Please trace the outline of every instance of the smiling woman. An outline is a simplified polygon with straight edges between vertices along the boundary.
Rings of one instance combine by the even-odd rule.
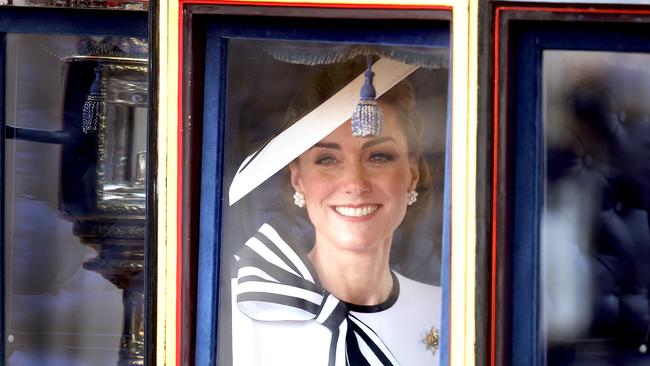
[[[306,207],[311,223],[315,226],[316,241],[308,256],[315,267],[324,286],[340,299],[358,304],[375,304],[387,299],[393,286],[388,263],[393,234],[403,219],[406,211],[408,192],[414,191],[419,177],[417,158],[409,156],[406,138],[391,106],[381,103],[381,109],[384,116],[383,131],[380,137],[360,139],[351,135],[351,122],[345,123],[290,164],[292,185],[296,191],[305,196]]]
[[[406,211],[406,200],[408,192],[415,190],[419,175],[416,158],[409,157],[405,136],[391,114],[383,113],[391,117],[384,119],[384,130],[381,137],[366,139],[357,138],[352,136],[349,122],[345,123],[290,164],[292,185],[296,191],[304,195],[310,220],[316,227],[316,233],[333,240],[334,236],[328,235],[326,231],[334,231],[336,240],[342,244],[342,249],[359,250],[368,249],[368,244],[379,244],[391,239],[392,233],[402,220]],[[382,106],[382,111],[390,110],[390,106]]]
[[[434,268],[439,272],[439,238],[418,234],[422,221],[429,230],[440,217],[432,218],[430,165],[422,148],[423,127],[416,105],[416,78],[418,66],[375,56],[369,53],[346,62],[312,66],[287,64],[267,56],[257,54],[279,79],[270,83],[279,102],[267,100],[264,113],[255,113],[260,107],[250,95],[242,95],[242,85],[234,83],[238,76],[229,79],[229,118],[238,122],[226,132],[246,137],[259,133],[249,144],[240,138],[228,140],[227,151],[256,151],[245,159],[230,156],[234,164],[243,161],[237,170],[231,167],[230,207],[224,221],[222,256],[231,253],[234,260],[229,266],[232,278],[229,284],[221,283],[221,295],[229,288],[231,302],[220,305],[220,317],[230,316],[231,324],[220,323],[221,334],[220,349],[231,347],[232,365],[438,365],[440,357],[439,347],[442,299],[439,277],[426,275]],[[367,135],[359,137],[353,110],[358,103],[371,109],[374,117],[360,121]],[[374,85],[378,98],[359,102],[363,83]],[[421,273],[405,253],[418,252],[428,259],[420,262]],[[245,129],[250,115],[265,116],[267,127],[251,121],[251,129]],[[266,139],[255,129],[265,128],[277,131]],[[259,81],[270,76],[260,71],[256,87],[265,88]],[[261,148],[250,150],[245,146],[262,140]],[[285,85],[302,85],[287,93]],[[243,65],[231,63],[231,73]],[[282,113],[282,100],[290,106]],[[415,212],[421,221],[407,216]],[[365,67],[375,73],[372,79]]]

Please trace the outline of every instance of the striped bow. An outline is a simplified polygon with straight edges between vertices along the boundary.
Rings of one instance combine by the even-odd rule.
[[[237,284],[235,292],[240,310],[254,320],[273,321],[304,321],[313,320],[328,328],[332,334],[329,350],[329,366],[355,365],[398,365],[397,361],[376,333],[359,319],[349,312],[347,304],[322,288],[313,270],[307,258],[294,251],[270,224],[263,224],[255,236],[248,240],[236,256],[238,263]]]

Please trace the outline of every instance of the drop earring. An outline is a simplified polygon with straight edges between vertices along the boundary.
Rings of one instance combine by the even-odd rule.
[[[305,200],[304,195],[300,192],[296,191],[293,196],[294,200],[294,204],[299,207],[302,208],[305,206]]]

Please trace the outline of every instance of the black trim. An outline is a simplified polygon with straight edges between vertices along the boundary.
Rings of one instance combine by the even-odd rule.
[[[479,63],[478,72],[477,105],[477,129],[476,213],[476,262],[475,285],[475,330],[476,334],[475,355],[475,366],[488,366],[491,355],[490,334],[491,302],[491,287],[492,275],[491,271],[492,199],[492,158],[493,154],[492,137],[492,130],[493,111],[491,111],[493,70],[493,61],[490,53],[493,48],[493,9],[488,0],[480,0],[478,4],[478,57]]]
[[[147,137],[147,179],[145,243],[145,281],[144,285],[145,299],[145,338],[144,351],[145,365],[156,365],[157,319],[157,288],[158,280],[157,261],[158,253],[157,248],[158,208],[158,183],[156,178],[158,169],[158,117],[159,105],[158,82],[159,67],[158,63],[159,51],[158,43],[160,36],[157,30],[161,28],[158,17],[159,1],[150,1],[148,15],[148,38],[149,54],[148,71],[149,95]]]
[[[291,18],[302,17],[306,18],[371,19],[394,20],[398,19],[415,20],[437,20],[452,21],[452,12],[444,7],[437,9],[425,9],[427,8],[416,9],[415,5],[413,9],[377,9],[342,7],[341,8],[329,7],[305,7],[273,6],[239,5],[217,5],[191,4],[184,7],[186,14],[223,15],[233,15],[256,16],[283,18]]]
[[[399,298],[400,290],[400,286],[399,281],[394,273],[391,270],[391,274],[393,281],[393,286],[390,293],[388,298],[384,302],[374,305],[361,305],[345,302],[349,310],[354,312],[363,313],[374,313],[383,311],[388,309],[394,305]]]
[[[178,172],[182,177],[181,191],[183,206],[179,207],[182,217],[181,237],[182,269],[181,277],[182,281],[180,290],[181,302],[181,321],[180,330],[181,365],[191,365],[195,363],[196,343],[196,309],[197,305],[198,259],[199,226],[200,218],[198,214],[200,205],[203,125],[195,122],[203,120],[203,101],[205,53],[205,30],[203,26],[195,24],[192,14],[186,13],[183,19],[183,41],[182,60],[181,71],[184,80],[190,80],[190,75],[194,75],[190,87],[181,86],[182,110],[182,127],[184,132],[182,136],[182,170]]]
[[[6,323],[7,309],[4,299],[8,299],[6,281],[7,281],[6,270],[7,258],[6,254],[5,229],[5,177],[6,179],[5,158],[6,145],[5,140],[5,126],[6,122],[5,117],[6,102],[5,97],[6,71],[6,34],[0,34],[0,130],[0,269],[0,282],[1,294],[3,301],[0,302],[1,315],[0,318],[0,336],[2,340],[0,343],[0,354],[2,357],[2,361],[7,360],[6,347],[5,348],[7,338],[6,333],[7,327]]]

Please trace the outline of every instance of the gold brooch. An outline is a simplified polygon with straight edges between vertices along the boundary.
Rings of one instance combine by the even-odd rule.
[[[440,338],[439,331],[436,327],[431,327],[431,329],[427,331],[423,341],[425,343],[427,350],[429,350],[433,353],[434,357],[439,347],[440,342]]]

